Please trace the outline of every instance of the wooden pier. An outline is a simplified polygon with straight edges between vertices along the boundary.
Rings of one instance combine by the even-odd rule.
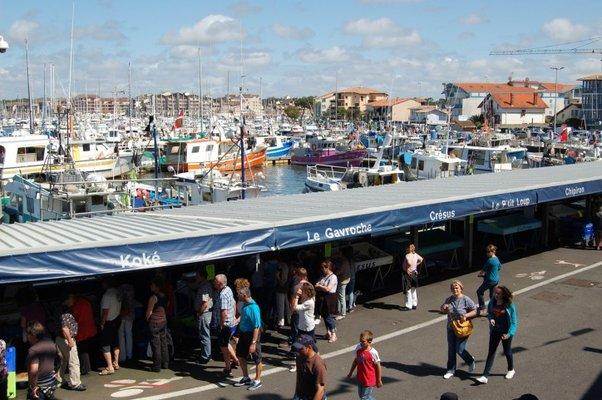
[[[291,164],[291,160],[290,156],[288,157],[283,157],[278,159],[270,160],[266,160],[264,163],[264,165],[269,166],[269,165],[273,166],[280,165],[289,165]]]

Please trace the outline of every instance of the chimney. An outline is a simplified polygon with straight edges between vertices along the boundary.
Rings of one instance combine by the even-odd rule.
[[[538,96],[536,92],[534,92],[533,95],[533,105],[536,105],[537,103],[537,98]]]
[[[524,81],[524,85],[525,87],[529,87],[529,84],[530,82],[528,77],[526,77]]]
[[[512,106],[513,104],[513,94],[511,91],[510,96],[510,101],[509,105]]]

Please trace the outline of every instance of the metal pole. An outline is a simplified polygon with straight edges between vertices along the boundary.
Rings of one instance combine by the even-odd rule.
[[[549,68],[555,70],[555,83],[554,90],[555,88],[554,107],[554,124],[551,139],[554,140],[555,135],[556,131],[557,119],[557,102],[558,92],[557,88],[558,76],[558,71],[564,69],[564,67],[562,66],[554,66]]]
[[[33,106],[33,102],[31,94],[31,88],[30,79],[29,66],[28,43],[27,39],[25,39],[26,70],[27,74],[27,86],[29,102],[29,106],[30,128],[30,134],[33,135],[34,133],[34,123]]]
[[[158,198],[159,192],[158,188],[159,166],[159,152],[157,140],[157,135],[156,126],[154,122],[154,115],[149,118],[149,123],[152,124],[152,130],[154,146],[154,158],[155,166],[154,170],[155,186],[155,202],[158,202]]]

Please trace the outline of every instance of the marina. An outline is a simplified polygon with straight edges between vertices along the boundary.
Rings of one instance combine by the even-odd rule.
[[[42,400],[169,399],[397,399],[401,397],[465,400],[602,399],[602,373],[598,363],[602,270],[602,76],[599,72],[602,37],[595,35],[598,4],[566,6],[557,0],[477,7],[469,3],[430,5],[420,1],[289,2],[243,1],[207,4],[185,0],[166,5],[132,2],[69,2],[54,7],[27,1],[6,3],[0,33],[0,399]]]

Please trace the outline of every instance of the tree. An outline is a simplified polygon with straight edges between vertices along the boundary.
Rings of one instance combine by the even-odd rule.
[[[572,128],[577,129],[581,128],[583,124],[583,122],[581,119],[573,117],[569,118],[567,118],[563,123]]]
[[[481,128],[484,123],[484,115],[482,114],[478,114],[470,117],[470,121],[472,121],[475,125],[477,128]]]
[[[285,115],[290,119],[295,120],[296,120],[300,117],[301,113],[301,112],[298,107],[292,106],[287,106],[284,110]]]
[[[304,97],[298,98],[294,100],[294,104],[301,109],[301,118],[302,120],[306,111],[306,110],[313,111],[314,100],[314,96],[307,96],[309,97]]]

